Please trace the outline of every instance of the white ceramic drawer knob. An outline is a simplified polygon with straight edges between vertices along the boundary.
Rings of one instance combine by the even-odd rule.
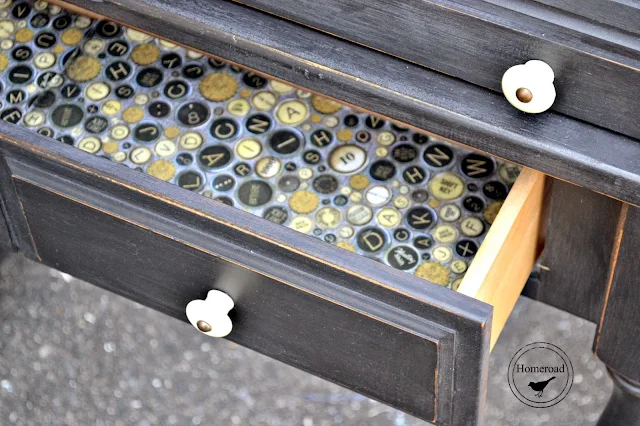
[[[554,79],[554,73],[551,67],[545,62],[538,60],[531,60],[523,64],[514,66],[508,69],[503,76],[502,81],[502,89],[505,96],[510,103],[519,110],[529,113],[540,113],[545,111],[551,107],[555,101],[556,93],[553,83]]]
[[[186,315],[191,324],[202,333],[212,337],[225,337],[232,331],[232,322],[227,313],[234,307],[234,303],[230,296],[223,292],[218,290],[209,291],[205,300],[194,300],[188,303],[186,309]]]

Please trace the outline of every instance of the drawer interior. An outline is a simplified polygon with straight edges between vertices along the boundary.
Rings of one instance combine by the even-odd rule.
[[[410,128],[246,69],[99,18],[92,18],[41,2],[23,2],[12,7],[4,20],[12,43],[0,57],[3,76],[0,85],[5,102],[0,112],[1,118],[89,152],[270,220],[482,301],[494,306],[492,346],[525,282],[539,251],[545,175],[504,162],[428,133]]]

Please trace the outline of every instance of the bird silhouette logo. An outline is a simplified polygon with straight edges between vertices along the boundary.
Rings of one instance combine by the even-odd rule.
[[[529,382],[528,386],[532,388],[533,391],[536,391],[535,396],[541,398],[546,387],[552,380],[556,378],[555,376],[552,377],[544,381],[534,382]]]

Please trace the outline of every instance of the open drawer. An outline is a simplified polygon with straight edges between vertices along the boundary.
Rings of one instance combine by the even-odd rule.
[[[430,282],[163,181],[0,120],[2,207],[14,245],[32,258],[184,321],[187,302],[204,297],[210,289],[223,290],[236,304],[230,314],[234,327],[228,339],[437,424],[473,424],[481,422],[489,354],[525,283],[541,247],[545,175],[530,169],[523,169],[483,241],[455,291]],[[53,120],[72,120],[77,110],[70,107],[46,116]],[[143,147],[145,128],[131,125]],[[23,118],[26,126],[45,114]],[[17,114],[10,110],[3,118],[15,118]],[[221,153],[210,153],[212,162]],[[99,139],[83,138],[99,145]],[[462,257],[471,246],[462,247]],[[44,96],[33,101],[46,103]],[[123,68],[113,68],[118,76]]]

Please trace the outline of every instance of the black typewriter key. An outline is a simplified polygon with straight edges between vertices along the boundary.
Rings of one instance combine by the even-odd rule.
[[[336,206],[343,206],[347,204],[348,203],[348,199],[346,196],[342,195],[339,195],[335,196],[333,201]]]
[[[12,51],[12,58],[17,61],[25,61],[31,58],[32,54],[32,50],[29,47],[25,46],[19,46]]]
[[[284,192],[293,192],[298,189],[300,185],[300,181],[298,177],[291,175],[286,175],[279,179],[278,184],[278,188]]]
[[[119,40],[110,43],[107,49],[107,52],[112,56],[116,57],[120,57],[128,53],[129,49],[129,45],[126,42]]]
[[[9,81],[15,84],[24,84],[29,82],[33,76],[33,70],[29,67],[21,65],[13,68],[9,71]]]
[[[344,117],[343,122],[347,127],[354,127],[358,125],[359,121],[359,120],[358,116],[352,114]]]
[[[74,140],[71,136],[65,135],[58,137],[57,140],[68,145],[72,145],[74,144]]]
[[[365,124],[368,128],[373,129],[379,129],[385,125],[385,121],[381,118],[369,115],[365,120]]]
[[[226,63],[222,61],[217,60],[212,58],[209,58],[208,61],[209,64],[212,68],[217,69],[224,68],[226,65]]]
[[[184,77],[192,80],[197,79],[203,76],[204,74],[204,69],[202,66],[195,64],[188,64],[183,68],[182,73]]]
[[[56,99],[55,94],[51,91],[45,91],[40,93],[34,97],[31,106],[38,108],[47,108],[51,106],[55,103]]]
[[[104,38],[112,38],[120,34],[121,29],[118,25],[113,22],[109,21],[101,21],[97,24],[96,29],[97,34]]]
[[[5,97],[6,101],[10,104],[17,104],[21,103],[26,99],[26,95],[24,91],[18,89],[14,89],[7,93]]]
[[[387,262],[395,268],[402,270],[409,270],[413,268],[418,264],[419,258],[418,253],[412,248],[408,246],[399,246],[391,249],[387,254]]]
[[[188,171],[179,175],[177,182],[179,186],[185,189],[193,191],[197,191],[203,186],[204,180],[202,176],[198,173],[192,171]]]
[[[427,201],[429,197],[428,191],[424,190],[416,190],[411,193],[411,197],[414,202],[419,203],[423,203]]]
[[[410,145],[406,144],[402,144],[394,147],[391,152],[392,156],[395,160],[399,162],[404,163],[412,161],[417,157],[418,153],[417,149]]]
[[[303,155],[303,159],[307,164],[311,165],[315,165],[319,163],[322,159],[322,158],[321,154],[317,151],[313,150],[308,150],[310,151],[305,151]],[[319,171],[323,171],[324,170],[320,170],[323,166],[319,167]]]
[[[356,133],[355,138],[357,142],[364,143],[368,143],[371,139],[371,135],[368,131],[364,130],[361,130]]]
[[[158,102],[153,102],[149,105],[148,110],[150,115],[157,118],[165,117],[169,115],[171,111],[170,105],[164,102],[156,101]]]
[[[464,198],[463,203],[464,208],[469,211],[473,213],[477,213],[481,212],[484,208],[484,203],[482,199],[478,197],[474,196],[469,196]]]
[[[10,108],[0,112],[0,119],[8,122],[14,124],[18,123],[22,117],[22,111],[16,108]]]
[[[68,15],[63,15],[54,19],[53,24],[52,22],[52,27],[57,30],[63,30],[67,28],[72,22],[72,18]]]
[[[251,174],[252,173],[252,169],[250,165],[246,163],[237,163],[239,164],[234,165],[233,169],[235,174],[240,177],[245,177]]]
[[[427,172],[423,168],[416,166],[411,166],[404,170],[402,175],[405,182],[409,184],[417,184],[421,183],[425,180],[427,176]]]
[[[131,65],[129,63],[121,61],[116,61],[107,66],[105,72],[107,78],[113,81],[120,81],[128,78],[131,73],[132,69]]]
[[[257,134],[261,134],[267,132],[270,128],[272,123],[270,118],[263,114],[257,114],[249,117],[245,125],[247,129],[252,133]]]
[[[408,211],[406,217],[407,222],[410,227],[417,229],[423,230],[431,227],[434,222],[435,218],[433,212],[429,209],[422,207],[417,207]]]
[[[405,132],[409,131],[409,129],[404,127],[402,127],[394,123],[391,124],[392,129],[398,132]]]
[[[413,243],[414,247],[415,247],[420,250],[425,250],[431,248],[433,244],[433,240],[428,236],[424,235],[421,236],[416,236],[418,237],[414,238]]]
[[[180,165],[185,166],[189,165],[193,163],[193,157],[191,154],[185,153],[180,153],[182,154],[178,154],[176,158],[176,162]]]
[[[285,170],[286,170],[290,172],[295,171],[297,168],[296,164],[291,162],[289,162],[284,165]]]
[[[38,129],[38,134],[39,134],[46,137],[53,138],[55,134],[53,129],[46,127]]]
[[[228,175],[219,175],[213,180],[212,184],[212,188],[217,191],[224,192],[229,190],[233,188],[235,184],[235,180],[232,176]]]
[[[311,134],[310,140],[313,145],[321,148],[329,145],[333,142],[333,137],[332,133],[327,130],[323,129],[318,129]]]
[[[12,10],[12,16],[17,19],[23,19],[27,17],[30,13],[31,11],[31,6],[26,3],[22,2],[15,5]]]
[[[214,145],[203,149],[198,155],[199,163],[204,167],[208,169],[217,169],[226,166],[230,162],[231,158],[231,151],[224,146],[220,145]]]
[[[61,64],[66,66],[69,62],[76,58],[80,56],[82,52],[80,48],[74,48],[65,54],[62,58]]]
[[[39,13],[41,14],[37,14],[32,17],[30,22],[33,27],[37,29],[38,28],[42,28],[48,25],[49,21],[49,16],[45,14]]]
[[[471,192],[474,192],[478,190],[478,189],[477,185],[473,183],[469,183],[468,185],[467,183],[467,190]]]
[[[99,111],[99,107],[96,105],[88,105],[86,109],[87,112],[91,114],[95,113]]]
[[[395,175],[396,169],[395,165],[391,161],[385,160],[380,160],[373,163],[370,168],[370,174],[373,179],[380,181],[386,181],[390,179]]]
[[[163,76],[162,71],[156,68],[145,68],[137,74],[136,78],[136,82],[141,86],[147,88],[155,87],[162,82]]]
[[[467,176],[471,178],[484,178],[490,176],[494,170],[494,164],[492,159],[478,154],[473,153],[464,157],[461,162],[461,171]]]
[[[332,244],[336,242],[337,241],[337,237],[333,234],[326,234],[323,239],[327,242]]]
[[[281,224],[285,223],[288,218],[288,214],[287,210],[281,207],[277,206],[273,206],[266,209],[263,215],[264,218],[274,223]]]
[[[247,72],[243,77],[243,82],[248,86],[254,88],[261,88],[265,86],[267,82],[266,79],[252,72]]]
[[[269,140],[269,144],[274,151],[282,155],[291,154],[295,152],[299,149],[301,145],[301,141],[297,134],[291,131],[287,130],[281,130],[273,133]]]
[[[171,99],[178,99],[183,97],[187,95],[189,91],[189,87],[187,83],[183,81],[177,80],[169,81],[165,86],[163,91],[164,95]]]
[[[374,253],[380,251],[385,245],[387,241],[385,233],[381,230],[377,228],[366,228],[357,233],[357,244],[360,249],[366,252],[370,253]]]
[[[159,137],[161,133],[159,127],[153,124],[145,123],[139,125],[135,128],[133,133],[136,140],[144,142],[148,142],[155,141]]]
[[[321,175],[314,179],[313,183],[313,187],[318,193],[323,194],[330,194],[336,191],[338,187],[338,180],[334,176],[330,175]]]
[[[66,99],[73,99],[79,96],[82,91],[78,85],[74,84],[67,84],[60,89],[60,93],[63,98]]]
[[[233,200],[228,197],[223,197],[217,197],[213,199],[229,206],[233,207],[234,205],[234,204]]]
[[[409,239],[410,235],[409,231],[405,229],[401,228],[399,228],[394,231],[393,235],[395,240],[401,242],[403,242]]]
[[[429,142],[429,137],[426,135],[418,133],[414,133],[412,137],[412,141],[415,143],[419,145],[423,145]]]
[[[127,85],[123,85],[116,88],[115,93],[117,97],[123,99],[127,99],[133,96],[135,92],[134,91],[132,87]]]
[[[492,181],[487,183],[483,186],[483,191],[484,195],[491,199],[498,200],[502,200],[506,199],[508,192],[507,186],[500,182],[496,181]]]
[[[254,180],[245,182],[239,187],[237,195],[240,202],[247,206],[254,207],[261,206],[267,203],[271,200],[273,192],[271,187],[266,182]]]
[[[178,114],[178,120],[183,124],[187,126],[197,126],[205,122],[209,118],[210,112],[206,105],[199,102],[189,102],[180,107]]]
[[[162,66],[168,69],[173,69],[178,67],[181,66],[182,62],[182,58],[178,54],[174,53],[169,53],[162,56],[161,61]]]
[[[52,112],[51,119],[57,126],[65,128],[72,127],[80,123],[84,116],[82,109],[76,105],[70,104],[67,104],[56,107]]]
[[[214,137],[221,140],[225,140],[229,139],[233,137],[237,134],[238,130],[238,125],[234,120],[227,118],[220,118],[213,121],[210,130],[210,134]]]
[[[56,72],[48,71],[39,75],[37,79],[37,86],[43,89],[53,88],[57,88],[61,86],[64,82],[64,77]]]
[[[53,34],[48,32],[44,32],[37,35],[35,39],[35,45],[42,49],[48,49],[55,45],[57,39]]]
[[[471,257],[475,255],[478,249],[478,247],[476,243],[470,240],[461,240],[456,243],[455,248],[456,252],[459,256],[466,257]]]
[[[440,144],[434,144],[428,146],[425,150],[423,156],[425,162],[430,166],[439,168],[444,167],[448,165],[452,162],[453,158],[453,151],[447,146]]]
[[[90,118],[86,120],[84,126],[87,131],[94,134],[98,134],[101,133],[107,129],[109,124],[108,120],[104,117],[100,116],[96,116]]]

